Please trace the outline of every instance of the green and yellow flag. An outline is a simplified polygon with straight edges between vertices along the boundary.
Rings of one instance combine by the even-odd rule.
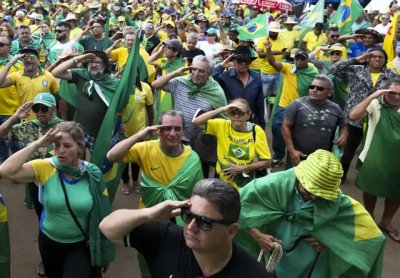
[[[383,44],[383,48],[387,54],[388,56],[388,62],[392,61],[396,55],[395,50],[396,44],[395,46],[396,35],[398,27],[399,16],[399,12],[396,12],[393,17],[392,20],[391,25],[385,37]]]
[[[352,34],[352,26],[357,19],[361,16],[364,11],[362,7],[357,0],[342,0],[337,10],[334,15],[331,19],[331,24],[335,24],[339,27],[339,31],[340,35]]]
[[[264,13],[264,14],[259,15],[244,26],[237,29],[239,33],[239,39],[242,40],[246,40],[258,38],[268,36],[269,34],[268,28],[269,24],[268,19],[269,14],[268,13]]]

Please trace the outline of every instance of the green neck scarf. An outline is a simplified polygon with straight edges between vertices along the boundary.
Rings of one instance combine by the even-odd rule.
[[[181,56],[175,58],[170,61],[171,60],[166,60],[166,62],[161,65],[160,68],[164,70],[168,73],[172,72],[184,66],[186,64]]]
[[[200,94],[208,100],[213,108],[214,109],[227,105],[226,98],[224,92],[217,81],[216,81],[211,77],[209,77],[205,85],[201,87],[199,87],[193,83],[191,75],[181,77],[177,77],[177,80],[190,88],[188,94],[189,98],[193,98]]]
[[[45,130],[63,121],[59,118],[57,116],[53,116],[51,120],[49,122],[45,123],[41,122],[36,119],[32,120],[31,122],[38,126],[43,130]]]

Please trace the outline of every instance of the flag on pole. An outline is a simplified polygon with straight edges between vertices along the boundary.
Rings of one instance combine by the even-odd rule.
[[[385,37],[383,44],[383,48],[387,54],[388,56],[388,60],[389,62],[393,60],[396,55],[395,50],[395,43],[397,30],[398,28],[399,12],[396,12],[393,17],[392,20],[391,25]]]
[[[259,15],[244,26],[237,29],[239,33],[239,39],[242,40],[247,40],[257,38],[264,37],[269,35],[268,28],[269,25],[268,20],[269,13],[265,13],[260,15]]]
[[[322,23],[324,22],[324,10],[325,0],[319,0],[317,3],[309,13],[304,17],[300,23],[301,26],[306,27],[314,28],[315,24],[319,22]]]
[[[331,22],[339,27],[339,31],[340,35],[352,34],[352,26],[357,19],[364,13],[363,7],[359,3],[357,0],[342,0],[337,10],[334,15],[331,19]]]

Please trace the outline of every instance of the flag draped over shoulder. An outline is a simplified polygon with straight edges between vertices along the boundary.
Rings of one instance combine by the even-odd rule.
[[[361,15],[364,11],[362,7],[357,0],[342,0],[337,10],[334,15],[331,19],[331,23],[336,25],[339,27],[339,31],[340,35],[352,34],[352,28],[351,28],[354,23]]]
[[[398,28],[399,12],[396,12],[393,17],[392,20],[391,25],[385,37],[383,44],[383,48],[387,54],[388,56],[388,62],[392,61],[396,55],[395,50],[395,43],[397,30]]]
[[[1,193],[0,195],[0,277],[5,278],[9,278],[10,276],[10,244],[9,239],[8,222],[7,211],[5,207],[2,197]]]
[[[269,35],[268,28],[268,18],[269,14],[268,13],[264,13],[264,14],[259,15],[244,26],[237,29],[239,33],[239,39],[242,40],[247,40],[257,38],[264,37]]]

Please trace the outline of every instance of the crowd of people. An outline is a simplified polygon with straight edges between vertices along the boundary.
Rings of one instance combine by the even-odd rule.
[[[115,259],[115,242],[137,249],[141,277],[381,277],[385,238],[400,244],[400,234],[392,221],[400,205],[400,173],[397,169],[400,143],[400,31],[397,27],[400,7],[393,0],[384,13],[373,11],[360,13],[347,34],[332,21],[338,7],[327,3],[318,22],[309,30],[300,23],[308,12],[296,16],[291,11],[275,10],[244,4],[237,0],[108,0],[96,1],[8,0],[0,3],[0,178],[26,185],[25,206],[35,209],[38,220],[38,247],[41,259],[35,272],[41,277],[101,277]],[[10,250],[5,201],[0,193],[0,277],[10,277]],[[355,184],[363,193],[363,205],[341,191],[354,157],[358,158]],[[141,195],[138,209],[111,211],[111,205],[117,193]],[[377,198],[385,198],[383,217],[373,215]],[[265,34],[251,39],[243,35],[243,31],[265,28]],[[392,31],[395,35],[390,43],[392,56],[382,44]]]

